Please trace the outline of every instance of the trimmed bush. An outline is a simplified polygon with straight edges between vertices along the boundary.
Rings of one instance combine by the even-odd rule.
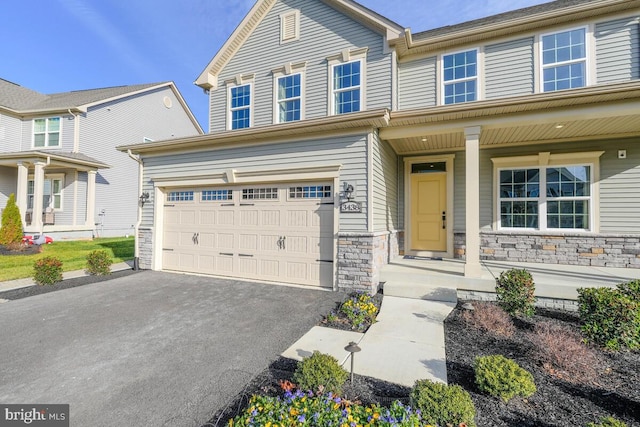
[[[23,225],[20,212],[15,201],[15,194],[12,193],[9,198],[5,207],[2,213],[0,232],[0,244],[7,245],[16,244],[22,242],[23,232]]]
[[[535,312],[535,295],[534,297],[535,285],[532,276],[526,269],[511,269],[502,272],[496,280],[497,303],[508,313],[515,316],[522,315],[520,316],[531,317]]]
[[[635,300],[640,301],[640,280],[635,280],[628,282],[619,284],[617,287],[622,293]]]
[[[92,275],[111,275],[111,270],[112,260],[107,251],[103,250],[94,250],[87,255],[86,260],[87,258],[86,273]]]
[[[627,427],[627,424],[614,418],[614,417],[609,416],[607,417],[603,417],[601,418],[599,423],[590,423],[586,426],[588,427]]]
[[[495,336],[508,338],[514,335],[516,328],[509,314],[500,307],[488,302],[473,302],[474,310],[466,310],[462,312],[462,319],[469,325],[475,328],[489,333]]]
[[[516,362],[501,355],[477,357],[474,364],[475,380],[479,390],[495,397],[499,397],[506,402],[517,396],[528,397],[534,394],[537,390],[531,373],[520,367]]]
[[[424,422],[433,425],[441,426],[466,424],[469,427],[475,427],[475,407],[468,392],[458,385],[447,385],[425,379],[416,381],[410,395],[411,406],[420,410]]]
[[[620,285],[614,289],[605,287],[599,288],[582,288],[578,289],[579,312],[582,325],[581,329],[586,340],[607,349],[617,351],[624,348],[633,349],[640,348],[640,300],[633,296],[637,290],[638,284],[630,281],[629,283]]]
[[[332,392],[340,395],[342,387],[348,378],[348,372],[341,367],[338,362],[333,356],[314,351],[312,355],[298,363],[293,379],[300,389],[310,391]]]
[[[603,367],[603,363],[593,349],[584,344],[579,333],[565,326],[559,325],[549,321],[537,323],[530,338],[535,347],[533,356],[541,361],[546,371],[555,376],[571,382],[582,382],[593,383],[598,378],[599,370]]]
[[[61,260],[55,257],[44,257],[34,262],[34,273],[33,280],[39,285],[50,285],[62,281],[62,266],[63,264]]]

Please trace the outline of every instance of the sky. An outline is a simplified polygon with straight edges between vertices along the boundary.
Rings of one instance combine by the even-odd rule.
[[[171,81],[175,83],[204,130],[208,130],[208,100],[202,89],[192,84],[254,4],[254,0],[4,0],[0,30],[0,77],[30,89],[47,94],[77,90],[136,84]],[[548,0],[443,0],[437,1],[415,0],[362,0],[358,2],[409,29],[414,33],[543,3]]]

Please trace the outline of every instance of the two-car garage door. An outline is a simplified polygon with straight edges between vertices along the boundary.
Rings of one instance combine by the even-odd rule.
[[[165,193],[163,245],[163,269],[307,285],[329,287],[333,286],[334,204],[333,188],[330,183],[253,185],[170,190]]]

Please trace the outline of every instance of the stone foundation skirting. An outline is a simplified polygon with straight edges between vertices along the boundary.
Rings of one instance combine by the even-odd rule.
[[[337,290],[348,292],[353,291],[362,291],[374,294],[378,291],[379,283],[380,269],[392,259],[398,255],[399,247],[398,243],[397,232],[363,233],[342,232],[338,234],[337,276]]]
[[[607,267],[640,268],[640,236],[636,235],[581,234],[537,234],[506,232],[481,232],[481,241],[480,256],[481,260],[522,262]],[[464,259],[465,249],[465,233],[455,233],[454,237],[455,257]]]
[[[535,307],[571,311],[578,311],[578,303],[576,300],[572,300],[544,297],[536,297]],[[457,290],[457,296],[459,300],[468,301],[496,301],[496,294],[494,293],[477,291],[463,290]]]
[[[139,250],[139,267],[142,269],[152,269],[152,250],[153,252],[152,244],[153,228],[142,228],[142,227],[138,229],[138,242],[137,242]]]

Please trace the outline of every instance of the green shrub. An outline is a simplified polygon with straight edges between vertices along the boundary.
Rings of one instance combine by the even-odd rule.
[[[39,285],[50,285],[62,281],[62,267],[63,263],[60,259],[53,257],[44,257],[37,260],[34,264],[34,273],[33,280]]]
[[[603,417],[601,418],[599,423],[590,423],[586,426],[588,427],[627,427],[627,424],[614,418],[615,417],[608,416],[610,417]]]
[[[516,362],[501,355],[490,355],[476,358],[474,365],[475,378],[476,384],[480,391],[487,393],[495,397],[500,397],[506,402],[516,396],[528,397],[536,392],[536,388],[532,374],[519,366]]]
[[[614,289],[605,287],[599,288],[582,288],[578,289],[579,312],[582,325],[581,329],[587,341],[608,349],[617,351],[623,348],[634,349],[640,348],[640,300],[633,296],[638,284],[629,283],[620,285]]]
[[[112,260],[107,251],[103,250],[94,250],[87,255],[87,259],[86,272],[91,275],[111,275],[111,270]]]
[[[457,426],[464,423],[469,427],[475,427],[475,407],[468,392],[458,385],[447,385],[425,379],[416,381],[410,395],[411,406],[421,411],[423,421],[431,425],[445,426],[450,424]]]
[[[635,300],[640,301],[640,280],[630,281],[625,283],[617,284],[617,288],[624,294]]]
[[[305,358],[299,362],[293,377],[293,381],[297,384],[300,389],[305,390],[331,392],[339,394],[348,377],[348,372],[341,367],[333,356],[314,351],[311,357]]]
[[[502,272],[496,280],[496,285],[497,301],[500,306],[511,315],[520,315],[530,317],[535,313],[535,295],[534,297],[535,285],[532,276],[526,269],[511,269]]]
[[[23,225],[20,212],[15,201],[15,194],[12,193],[9,198],[5,207],[2,213],[0,232],[0,244],[8,245],[22,242],[23,232]]]

